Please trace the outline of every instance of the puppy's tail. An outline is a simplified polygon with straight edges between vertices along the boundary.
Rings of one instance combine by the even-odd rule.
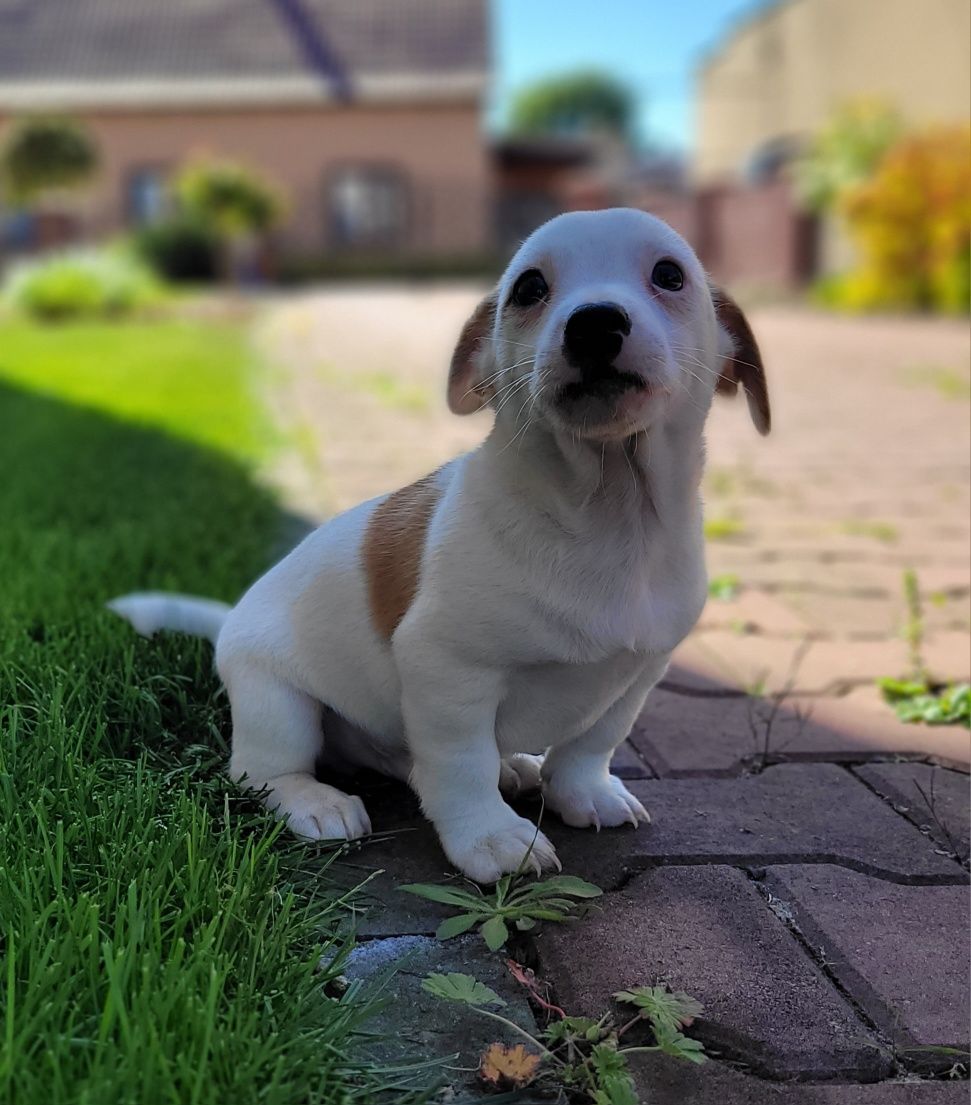
[[[157,592],[145,592],[125,595],[112,600],[106,604],[108,608],[130,623],[142,636],[150,637],[160,630],[169,630],[207,638],[215,644],[231,607],[219,601],[183,595]]]

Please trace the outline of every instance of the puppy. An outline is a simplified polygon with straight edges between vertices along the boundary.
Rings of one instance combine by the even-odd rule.
[[[168,627],[211,636],[232,709],[231,776],[265,792],[266,803],[304,838],[359,838],[371,830],[363,803],[315,778],[315,762],[371,767],[411,783],[451,862],[470,878],[487,884],[519,866],[527,852],[536,871],[560,866],[549,840],[507,804],[501,792],[541,784],[547,806],[571,826],[610,827],[649,820],[647,811],[608,768],[677,646],[693,627],[707,598],[699,488],[704,459],[703,427],[714,394],[744,388],[755,427],[768,433],[771,414],[759,351],[742,312],[725,293],[713,287],[688,244],[662,221],[638,210],[565,213],[541,227],[521,246],[495,290],[478,306],[460,334],[448,377],[448,406],[459,415],[492,407],[495,425],[483,445],[406,488],[363,504],[327,522],[253,585],[234,608],[178,596],[132,595],[110,604],[144,634]]]

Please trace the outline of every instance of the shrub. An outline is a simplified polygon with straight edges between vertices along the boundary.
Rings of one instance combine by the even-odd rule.
[[[150,272],[137,260],[122,253],[90,250],[78,250],[55,254],[20,264],[11,269],[3,290],[3,300],[15,309],[44,320],[119,315],[124,315],[150,302],[158,292]]]
[[[230,162],[200,162],[185,168],[176,184],[176,193],[181,209],[223,239],[229,240],[263,233],[278,222],[283,212],[283,200],[276,187],[252,171]]]
[[[217,236],[200,221],[186,216],[176,216],[168,220],[143,228],[134,235],[133,244],[136,254],[160,276],[171,282],[201,282],[215,280],[219,272],[219,242]]]
[[[862,260],[860,279],[871,281],[870,295],[877,305],[929,308],[954,311],[968,309],[971,232],[971,126],[939,128],[904,140],[890,151],[871,180],[848,193],[842,203],[846,218],[860,249]]]
[[[885,156],[870,179],[845,191],[838,205],[858,250],[861,262],[849,274],[829,282],[822,292],[824,301],[853,310],[880,308],[928,309],[953,312],[969,310],[971,284],[971,126],[938,128],[900,140]]]
[[[7,192],[16,202],[27,202],[50,190],[71,188],[80,185],[95,172],[98,160],[96,147],[86,131],[69,119],[28,119],[16,124],[9,133],[0,152],[0,167]]]
[[[900,117],[888,106],[876,100],[861,99],[844,105],[815,136],[805,154],[796,164],[796,185],[802,199],[812,209],[820,211],[832,209],[848,191],[870,178],[888,151],[901,136],[903,127]]]

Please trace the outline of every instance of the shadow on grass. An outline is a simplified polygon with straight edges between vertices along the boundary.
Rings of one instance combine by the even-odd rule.
[[[103,607],[108,598],[135,589],[179,590],[232,601],[308,529],[308,522],[281,510],[271,491],[257,484],[250,466],[234,458],[151,427],[122,422],[103,413],[0,383],[0,622],[5,628],[0,646],[0,705],[16,706],[39,723],[54,704],[90,719],[91,752],[137,756],[144,742],[207,739],[224,730],[208,642],[165,636],[145,643]]]

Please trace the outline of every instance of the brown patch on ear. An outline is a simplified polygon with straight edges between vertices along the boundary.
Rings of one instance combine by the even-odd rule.
[[[494,385],[482,383],[489,376],[489,371],[483,371],[483,355],[482,346],[494,324],[499,292],[495,290],[481,301],[463,327],[451,360],[447,389],[448,406],[453,413],[462,415],[474,413],[485,407],[495,390]]]
[[[380,635],[389,640],[407,612],[418,589],[421,562],[428,527],[442,493],[436,482],[437,474],[433,473],[391,494],[372,513],[364,535],[362,552],[371,618]]]
[[[764,435],[769,433],[771,426],[771,414],[766,379],[760,351],[750,325],[738,304],[722,289],[713,285],[710,289],[718,323],[730,337],[734,351],[733,356],[725,358],[716,387],[717,393],[734,396],[740,383],[744,389],[752,421],[759,432]]]

